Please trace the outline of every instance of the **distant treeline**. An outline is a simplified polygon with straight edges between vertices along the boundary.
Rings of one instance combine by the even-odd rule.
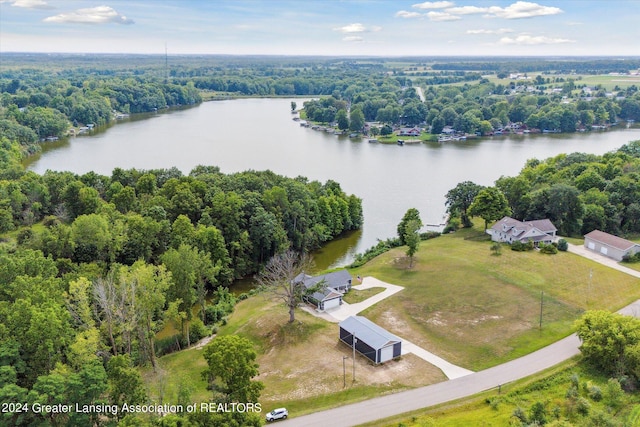
[[[485,73],[514,72],[534,72],[557,73],[568,74],[572,72],[579,74],[591,74],[626,73],[630,70],[635,70],[640,69],[640,59],[636,58],[631,58],[617,59],[612,58],[604,59],[588,59],[584,60],[573,58],[564,60],[562,59],[547,59],[541,58],[537,59],[525,58],[520,60],[512,60],[498,61],[492,60],[486,61],[479,59],[476,61],[458,61],[436,62],[431,67],[435,70],[448,70],[481,71]]]

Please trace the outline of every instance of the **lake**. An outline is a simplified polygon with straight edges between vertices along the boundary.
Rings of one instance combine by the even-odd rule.
[[[194,167],[201,164],[218,166],[224,174],[248,170],[270,170],[289,177],[301,176],[324,182],[329,179],[339,182],[345,192],[355,194],[363,200],[364,226],[361,230],[330,243],[315,255],[318,268],[347,264],[355,255],[382,240],[396,235],[396,226],[408,208],[418,208],[425,224],[441,224],[445,215],[444,195],[460,182],[469,180],[482,185],[492,185],[498,177],[516,175],[530,158],[544,159],[561,153],[580,152],[599,154],[614,150],[630,141],[640,139],[640,128],[621,128],[612,131],[553,135],[506,136],[455,142],[397,145],[370,143],[365,139],[351,139],[301,127],[290,112],[292,100],[301,108],[304,99],[242,99],[208,102],[192,108],[138,116],[117,123],[92,135],[81,136],[47,146],[41,155],[29,159],[28,168],[42,174],[46,170],[68,170],[80,174],[91,171],[110,176],[114,167],[144,169],[177,167],[186,174]]]

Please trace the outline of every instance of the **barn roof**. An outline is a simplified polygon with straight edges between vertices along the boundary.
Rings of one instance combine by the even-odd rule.
[[[394,344],[401,341],[401,339],[362,316],[351,316],[339,323],[339,327],[343,329],[356,337],[356,339],[364,342],[374,349],[380,349],[390,344]]]

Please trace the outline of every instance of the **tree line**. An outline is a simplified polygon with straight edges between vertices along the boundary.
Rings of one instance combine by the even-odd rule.
[[[530,159],[517,177],[501,177],[495,181],[495,186],[485,188],[469,181],[460,183],[446,194],[446,204],[450,217],[449,224],[454,228],[460,225],[471,226],[469,217],[475,215],[482,217],[488,223],[499,219],[506,214],[520,220],[551,219],[561,236],[581,236],[596,229],[617,235],[637,235],[640,231],[640,141],[633,141],[615,151],[600,155],[580,153],[563,154],[544,160]]]

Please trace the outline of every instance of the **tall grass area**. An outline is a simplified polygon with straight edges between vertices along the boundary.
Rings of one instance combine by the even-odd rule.
[[[464,400],[379,421],[366,424],[360,427],[418,427],[517,426],[526,425],[516,415],[525,416],[530,425],[541,425],[533,423],[534,407],[538,408],[538,416],[542,416],[549,425],[556,421],[558,426],[628,426],[632,427],[640,425],[640,397],[639,393],[615,395],[611,391],[608,379],[579,362],[570,361],[548,371],[515,383],[502,386],[500,390],[492,390]]]
[[[406,287],[403,291],[364,312],[368,318],[393,332],[454,363],[472,370],[480,370],[534,351],[571,333],[573,321],[588,309],[616,310],[640,297],[640,287],[637,279],[575,255],[563,252],[553,255],[547,255],[536,252],[513,252],[505,244],[500,256],[492,255],[488,238],[480,226],[422,242],[412,269],[406,269],[404,248],[393,249],[361,267],[352,271],[352,275],[373,276],[384,281]],[[541,299],[542,303],[542,329],[540,325]]]

